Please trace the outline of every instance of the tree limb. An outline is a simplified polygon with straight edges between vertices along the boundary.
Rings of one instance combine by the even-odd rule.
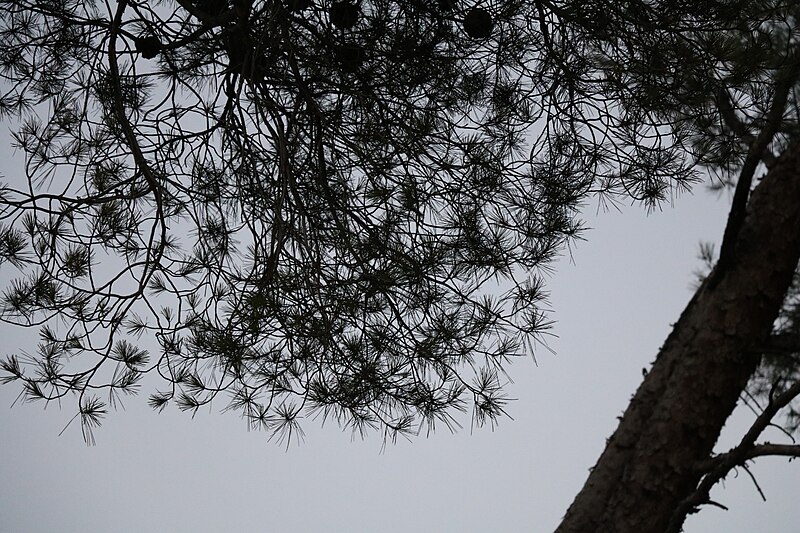
[[[734,258],[736,238],[744,222],[753,177],[758,165],[763,159],[763,155],[780,126],[788,97],[800,72],[800,58],[793,56],[791,60],[778,71],[776,78],[775,91],[771,106],[767,114],[765,123],[757,137],[752,140],[738,179],[721,246],[719,259],[716,267],[709,276],[710,286],[713,287],[719,281],[721,273],[729,267]],[[733,114],[722,111],[723,117]],[[723,105],[727,97],[719,99]]]
[[[725,123],[733,132],[737,137],[751,147],[757,142],[757,138],[750,131],[751,124],[745,124],[736,114],[731,99],[730,94],[726,88],[720,88],[717,95],[716,102],[721,117]],[[762,157],[768,168],[775,162],[775,155],[765,147]]]
[[[681,529],[685,515],[693,512],[700,506],[711,502],[709,497],[710,491],[719,481],[723,479],[736,467],[744,467],[747,461],[760,456],[773,455],[800,457],[800,445],[778,445],[769,443],[755,444],[756,440],[771,423],[774,416],[800,394],[800,382],[797,382],[775,397],[770,398],[769,403],[751,426],[738,445],[726,453],[720,454],[699,466],[700,470],[706,472],[694,493],[683,501],[676,509],[667,531],[677,533]]]
[[[764,443],[754,445],[747,454],[747,459],[753,459],[758,457],[771,456],[783,456],[792,458],[796,458],[800,457],[800,444],[775,444],[766,442]]]

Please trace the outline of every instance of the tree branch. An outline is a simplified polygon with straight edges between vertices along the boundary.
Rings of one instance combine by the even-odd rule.
[[[680,531],[686,515],[696,511],[699,506],[711,503],[709,496],[710,492],[714,485],[727,476],[731,470],[737,467],[744,467],[747,461],[760,456],[773,455],[800,457],[800,445],[778,445],[769,443],[755,444],[756,440],[765,429],[771,424],[774,417],[782,408],[786,406],[800,394],[800,382],[797,382],[775,397],[771,397],[768,404],[756,419],[738,445],[726,453],[720,454],[699,466],[699,470],[706,472],[695,491],[678,506],[667,529],[668,533],[676,533]]]
[[[730,94],[727,89],[723,87],[718,91],[716,101],[720,115],[726,125],[732,130],[735,135],[750,147],[755,145],[757,138],[750,132],[751,124],[746,124],[737,116],[731,100]],[[761,158],[769,168],[775,160],[775,155],[769,150],[765,148]]]
[[[780,126],[788,97],[800,72],[800,58],[792,57],[790,61],[779,70],[776,76],[775,91],[771,106],[767,114],[764,126],[756,137],[752,140],[738,179],[720,250],[720,256],[716,266],[709,277],[710,287],[716,285],[724,271],[729,267],[734,258],[736,238],[744,222],[753,177],[758,165],[763,159],[763,155]],[[719,98],[724,108],[724,102],[727,98],[727,93],[725,98]],[[727,113],[722,110],[723,116],[732,114],[732,110]]]
[[[775,444],[766,442],[764,443],[754,445],[746,455],[748,459],[753,459],[758,457],[771,456],[783,456],[792,458],[796,458],[800,457],[800,444]]]

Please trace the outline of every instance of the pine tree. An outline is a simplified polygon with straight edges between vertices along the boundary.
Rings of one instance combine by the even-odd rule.
[[[612,4],[535,0],[473,2],[445,0],[220,0],[100,3],[50,0],[0,2],[0,115],[15,127],[14,144],[25,156],[25,180],[8,183],[0,192],[0,261],[20,271],[2,295],[2,319],[41,331],[38,351],[31,357],[10,356],[3,364],[5,382],[21,382],[27,399],[76,398],[86,437],[120,396],[154,386],[149,405],[194,411],[215,399],[283,440],[302,435],[301,418],[318,413],[362,434],[375,429],[391,440],[442,424],[453,429],[469,407],[476,423],[493,422],[505,412],[503,381],[509,360],[531,352],[548,325],[541,272],[580,228],[578,210],[585,201],[639,202],[651,208],[710,174],[714,186],[735,191],[719,257],[674,329],[559,531],[678,531],[686,515],[707,502],[709,487],[751,458],[767,454],[800,455],[797,447],[756,443],[763,426],[786,410],[788,430],[797,430],[797,282],[792,280],[800,257],[797,123],[798,8],[789,1],[714,0],[692,3],[640,0]],[[764,414],[735,451],[714,457],[712,449],[721,428],[742,394]]]

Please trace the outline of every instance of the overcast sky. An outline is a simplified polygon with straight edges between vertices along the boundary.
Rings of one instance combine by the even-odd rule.
[[[101,532],[354,532],[552,532],[584,480],[651,360],[691,295],[692,271],[697,268],[697,245],[700,240],[720,241],[728,202],[699,189],[648,217],[638,206],[595,216],[595,205],[587,206],[586,217],[593,230],[559,263],[548,282],[557,338],[548,339],[555,355],[541,348],[536,355],[538,366],[529,358],[511,367],[512,420],[504,420],[496,430],[466,428],[455,436],[445,430],[382,450],[379,436],[355,441],[332,424],[320,429],[315,421],[307,421],[305,444],[286,449],[267,441],[268,434],[248,431],[236,414],[219,414],[221,404],[192,418],[172,408],[158,415],[145,406],[146,394],[126,401],[126,409],[112,414],[96,434],[97,446],[86,447],[77,424],[57,436],[74,411],[72,403],[59,412],[58,405],[20,404],[10,408],[19,390],[14,386],[0,387],[0,533]],[[746,474],[729,480],[712,495],[732,510],[709,508],[687,521],[687,533],[788,533],[800,525],[800,463],[768,458],[752,469],[769,500],[764,504]],[[3,355],[17,345],[35,343],[35,332],[2,327]],[[750,416],[741,416],[738,432]]]

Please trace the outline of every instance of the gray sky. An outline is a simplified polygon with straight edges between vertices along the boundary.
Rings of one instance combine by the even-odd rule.
[[[537,354],[538,367],[528,358],[512,366],[512,420],[503,420],[498,430],[466,428],[454,436],[444,428],[431,437],[389,446],[382,454],[380,436],[355,441],[331,424],[320,430],[316,421],[306,421],[306,443],[288,450],[267,441],[267,433],[249,432],[236,414],[202,411],[194,419],[172,408],[158,415],[145,406],[146,394],[127,401],[125,410],[113,413],[97,433],[97,447],[84,446],[77,423],[58,437],[74,406],[11,405],[18,391],[13,386],[0,387],[0,533],[141,532],[192,533],[241,531],[322,532],[551,532],[581,486],[647,366],[690,296],[691,272],[700,265],[695,258],[699,240],[720,240],[727,201],[700,190],[677,199],[674,206],[646,217],[638,206],[594,216],[595,206],[587,206],[587,220],[594,229],[558,265],[548,282],[555,325],[549,344],[556,354],[540,349]],[[796,495],[800,486],[800,463],[768,458],[753,469],[769,501],[763,504],[746,474],[727,481],[713,496],[732,510],[708,508],[687,522],[687,533],[787,533],[800,524]],[[5,354],[13,344],[34,342],[35,333],[2,327]],[[745,413],[738,427],[751,418]]]

